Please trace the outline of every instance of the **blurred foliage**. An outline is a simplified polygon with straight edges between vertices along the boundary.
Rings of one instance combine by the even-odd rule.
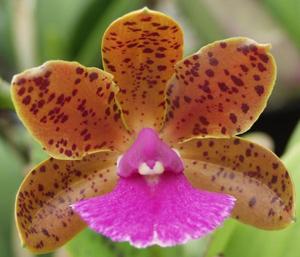
[[[11,98],[10,97],[9,85],[8,83],[4,81],[0,78],[0,110],[3,109],[8,109],[12,110],[14,109]]]
[[[183,0],[175,0],[179,8],[186,18],[187,22],[194,30],[198,40],[201,42],[201,45],[198,45],[198,49],[202,44],[202,46],[212,42],[226,37],[225,33],[224,33],[215,19],[209,11],[208,7],[201,1],[187,0],[181,1]]]
[[[70,254],[70,257],[115,257],[180,257],[196,257],[203,256],[206,250],[209,241],[209,237],[204,238],[199,240],[195,240],[179,246],[173,247],[162,248],[158,246],[154,246],[144,249],[138,249],[132,246],[127,243],[114,243],[110,240],[88,229],[86,229],[68,243],[66,247]]]
[[[110,257],[160,257],[165,257],[184,256],[183,248],[179,246],[175,247],[169,248],[152,247],[144,249],[138,249],[131,246],[127,243],[114,243],[108,239],[97,234],[87,229],[70,242],[67,246],[68,251],[69,250],[71,257],[103,257],[101,256]],[[196,257],[195,255],[190,257]]]
[[[299,143],[300,145],[300,123],[299,121],[295,129],[290,138],[289,142],[287,144],[287,149],[290,153],[292,148],[293,149],[296,145],[296,148]]]
[[[1,197],[0,206],[0,247],[1,256],[5,256],[9,257],[12,256],[12,243],[9,239],[12,237],[13,217],[14,201],[17,190],[21,181],[22,177],[21,173],[23,169],[23,162],[18,154],[4,139],[0,137],[0,193]]]
[[[298,0],[265,0],[261,1],[265,4],[266,9],[269,13],[275,17],[275,18],[281,25],[289,35],[294,41],[295,45],[296,43],[298,47],[300,50],[300,34],[299,23],[300,5],[300,1]]]

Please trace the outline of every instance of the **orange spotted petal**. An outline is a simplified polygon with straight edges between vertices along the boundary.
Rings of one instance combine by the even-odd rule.
[[[105,72],[96,68],[87,68],[75,62],[57,61],[50,61],[39,67],[28,70],[15,76],[12,81],[12,98],[18,114],[24,124],[32,134],[45,148],[53,157],[60,159],[78,159],[86,154],[100,150],[115,149],[122,149],[126,144],[128,134],[124,127],[120,117],[120,112],[114,97],[118,90],[112,80],[112,76]]]
[[[163,126],[165,107],[164,103],[165,99],[164,91],[167,82],[174,72],[174,64],[182,58],[183,46],[183,34],[178,24],[172,19],[162,13],[154,11],[145,8],[140,10],[132,12],[118,19],[111,24],[104,34],[102,45],[102,53],[104,66],[105,70],[113,74],[116,82],[120,89],[117,98],[121,105],[126,123],[129,128],[137,132],[144,127],[149,127],[159,129]]]
[[[115,161],[118,155],[114,152],[101,152],[85,156],[82,160],[59,160],[51,158],[42,163],[30,172],[24,180],[19,190],[16,201],[16,221],[20,237],[25,247],[33,252],[42,253],[52,251],[64,244],[85,227],[85,225],[77,215],[73,213],[70,205],[82,199],[97,196],[111,191],[115,185],[117,180]]]
[[[235,135],[247,131],[257,119],[265,107],[272,90],[275,81],[276,73],[276,67],[275,62],[272,56],[269,52],[270,46],[263,44],[259,44],[250,39],[238,37],[212,43],[204,47],[194,54],[177,63],[175,69],[175,73],[168,83],[167,97],[168,97],[169,108],[167,112],[167,123],[164,130],[164,137],[168,136],[171,141],[185,140],[195,137],[203,137],[207,136],[220,137],[225,137]]]
[[[195,139],[181,144],[180,152],[185,164],[185,174],[193,185],[197,188],[204,189],[210,191],[226,193],[234,196],[237,200],[232,216],[245,223],[264,229],[270,230],[283,228],[290,224],[294,217],[294,191],[292,182],[286,169],[280,159],[270,151],[261,146],[237,137],[228,139]]]

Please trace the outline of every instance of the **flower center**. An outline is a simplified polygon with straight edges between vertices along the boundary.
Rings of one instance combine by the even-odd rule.
[[[144,162],[140,164],[139,168],[138,169],[138,173],[141,175],[159,175],[163,173],[164,171],[164,167],[162,163],[158,161],[156,161],[154,166],[152,167],[154,168],[149,167],[147,163]]]
[[[129,149],[123,155],[119,157],[117,165],[117,169],[119,177],[128,177],[134,174],[139,174],[143,176],[151,176],[151,177],[160,175],[165,172],[182,173],[184,168],[183,163],[177,150],[171,148],[160,139],[156,131],[150,128],[143,128],[139,133],[135,141]]]

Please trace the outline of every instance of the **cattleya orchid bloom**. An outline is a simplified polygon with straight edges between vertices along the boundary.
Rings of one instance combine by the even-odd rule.
[[[18,116],[33,136],[51,156],[32,170],[23,181],[18,193],[16,203],[16,220],[21,240],[31,251],[39,253],[48,252],[60,247],[86,226],[116,241],[129,241],[133,246],[144,247],[152,245],[171,246],[206,235],[218,227],[230,216],[255,227],[271,230],[285,228],[294,218],[294,195],[292,183],[287,171],[280,159],[266,148],[235,136],[248,130],[263,110],[273,87],[276,75],[276,65],[267,45],[258,43],[248,38],[238,37],[215,42],[202,48],[197,52],[183,59],[183,34],[178,24],[167,15],[144,8],[130,13],[114,21],[105,32],[102,43],[104,70],[85,67],[76,62],[50,61],[37,68],[30,69],[14,77],[12,83],[12,96]]]

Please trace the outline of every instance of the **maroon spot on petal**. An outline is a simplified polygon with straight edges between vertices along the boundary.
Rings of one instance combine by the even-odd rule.
[[[111,92],[108,99],[108,100],[109,105],[114,98],[114,92]]]
[[[240,143],[240,139],[236,138],[235,140],[234,138],[234,144],[237,145]]]
[[[133,22],[127,21],[123,23],[123,25],[128,26],[136,25],[136,22],[131,21]],[[115,33],[114,32],[114,34],[115,34]]]
[[[160,26],[160,23],[154,22],[152,22],[151,25],[155,27],[156,27]]]
[[[263,61],[264,63],[268,63],[269,59],[269,57],[265,54],[259,54],[258,56],[262,62]]]
[[[164,65],[158,65],[157,67],[158,71],[163,71],[167,69],[168,68]]]
[[[259,71],[263,72],[267,70],[266,69],[265,67],[262,63],[258,63],[257,68],[258,66]]]
[[[116,70],[115,66],[111,65],[109,65],[107,66],[110,71],[115,72],[116,72]]]
[[[65,155],[69,157],[72,156],[72,151],[70,150],[65,150]]]
[[[200,115],[199,120],[202,124],[206,126],[210,124],[209,123],[206,117],[202,116],[201,117]]]
[[[42,232],[45,236],[50,237],[50,235],[47,229],[43,228],[42,231]],[[42,243],[42,240],[39,244],[39,246],[40,246],[44,245]]]
[[[226,48],[227,44],[226,42],[220,42],[220,47],[222,48]]]
[[[247,72],[248,72],[249,69],[248,69],[246,65],[241,64],[240,66],[242,70],[242,71]]]
[[[46,171],[46,167],[44,165],[40,167],[39,171],[41,172],[45,172]]]
[[[157,53],[154,55],[158,58],[164,58],[165,56],[165,54],[161,53]]]
[[[75,88],[72,92],[72,96],[75,96],[78,92],[77,88],[76,90]]]
[[[237,121],[237,117],[234,113],[230,113],[229,117],[231,121],[231,122],[235,124]]]
[[[168,50],[164,47],[158,47],[157,50],[159,51],[163,51],[161,52]]]
[[[242,112],[243,111],[245,113],[247,113],[249,109],[249,108],[248,104],[244,103],[241,105]]]
[[[215,66],[216,66],[220,63],[219,62],[216,58],[213,57],[209,59],[209,61],[210,65]]]
[[[78,84],[82,81],[81,80],[80,78],[77,78],[74,83],[75,84],[77,85]]]
[[[184,96],[184,99],[186,103],[190,103],[192,99],[190,99],[192,98],[188,96]]]
[[[129,63],[131,59],[130,58],[126,58],[122,61],[125,63]]]
[[[17,81],[17,85],[21,85],[25,83],[26,81],[26,79],[24,78],[22,78]]]
[[[19,89],[17,94],[20,96],[22,96],[25,92],[26,91],[24,87],[23,87]]]
[[[243,155],[239,155],[239,161],[242,162],[244,161],[244,156]]]
[[[160,30],[166,30],[170,27],[166,25],[162,26],[161,26],[156,29]]]
[[[276,175],[273,175],[271,181],[272,184],[275,184],[277,182],[278,178]]]
[[[222,126],[221,133],[225,135],[227,130],[224,126],[223,128]]]
[[[77,75],[78,74],[82,74],[84,71],[84,69],[80,67],[77,67],[76,70]]]
[[[154,63],[154,61],[150,59],[147,59],[146,63],[150,65]]]
[[[259,81],[260,80],[260,76],[256,74],[254,76],[253,74],[253,78],[255,81]]]
[[[29,105],[31,101],[31,96],[27,95],[27,96],[23,98],[22,103],[25,105]]]
[[[89,79],[91,82],[97,79],[98,78],[98,74],[95,72],[93,72],[89,74]]]
[[[247,148],[245,153],[247,157],[250,157],[252,153],[251,151],[252,150],[248,148],[248,150]]]
[[[145,53],[152,53],[154,51],[150,48],[146,48],[142,51]]]
[[[249,48],[252,52],[256,52],[258,50],[256,45],[252,44],[251,45],[250,43]]]
[[[248,204],[250,208],[251,206],[251,208],[254,207],[255,203],[256,205],[256,199],[257,198],[253,197],[249,200]]]
[[[219,89],[223,92],[229,91],[228,90],[229,88],[228,87],[224,82],[220,82],[218,83]]]
[[[233,81],[235,85],[239,86],[243,86],[244,84],[244,82],[239,78],[234,75],[232,75],[230,76],[232,81]]]
[[[214,75],[214,74],[213,70],[209,69],[208,68],[205,72],[208,77],[213,77]]]
[[[132,43],[127,45],[128,48],[132,48],[138,45],[138,43]]]
[[[256,85],[258,86],[255,86],[255,90],[258,95],[261,96],[263,93],[264,95],[264,86],[260,85]]]
[[[184,62],[183,62],[186,67],[190,66],[191,64],[192,66],[192,62],[191,61],[187,59],[188,60],[184,60]]]
[[[38,104],[38,108],[42,108],[44,106],[45,102],[42,98],[40,101],[39,99],[37,106]]]
[[[139,19],[144,22],[146,22],[151,21],[152,17],[150,16],[146,17]]]
[[[40,191],[40,192],[44,190],[44,186],[41,184],[39,184],[38,187],[38,191]]]

